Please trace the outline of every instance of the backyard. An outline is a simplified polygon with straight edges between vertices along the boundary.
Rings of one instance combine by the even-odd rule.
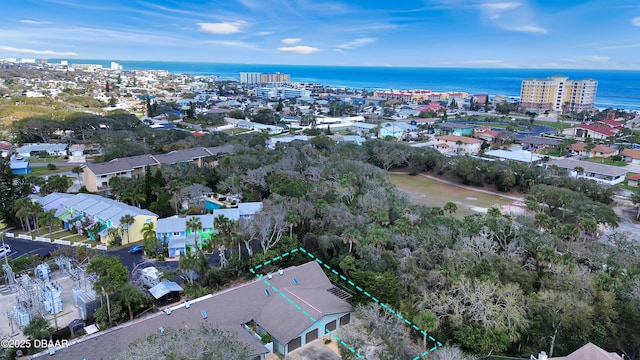
[[[479,191],[471,190],[467,187],[458,186],[442,182],[422,176],[412,176],[404,174],[390,174],[390,181],[400,190],[408,195],[414,202],[430,206],[444,207],[447,202],[454,202],[458,206],[458,210],[455,215],[461,217],[472,214],[475,212],[486,212],[487,209],[493,206],[498,206],[505,211],[512,212],[519,205],[517,200],[498,194],[487,193],[491,189],[478,188]]]

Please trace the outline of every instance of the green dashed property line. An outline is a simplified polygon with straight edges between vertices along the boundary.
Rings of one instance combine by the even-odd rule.
[[[257,275],[260,279],[263,275],[256,274],[255,269],[256,270],[275,261],[285,257],[298,251],[302,252],[336,275],[338,275],[340,279],[346,282],[351,286],[393,314],[405,323],[428,338],[437,345],[412,359],[414,360],[418,360],[439,348],[443,346],[443,344],[435,339],[409,320],[405,318],[399,313],[386,304],[382,302],[344,276],[339,274],[337,271],[305,249],[301,247],[299,247],[274,258],[261,264],[249,269],[252,274]],[[332,335],[336,340],[341,342],[346,347],[360,358],[363,358],[353,350],[353,348],[347,345],[344,341],[340,340],[334,335]],[[284,298],[286,298],[286,296],[278,291],[275,287],[271,287]],[[288,302],[295,305],[298,310],[302,309],[294,303],[289,298]],[[266,280],[264,280],[267,285],[270,286]],[[309,316],[305,311],[302,312],[306,315]]]

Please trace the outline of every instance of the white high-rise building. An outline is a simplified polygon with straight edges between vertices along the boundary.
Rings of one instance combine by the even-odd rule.
[[[262,74],[258,72],[240,72],[240,83],[247,84],[259,84],[261,81],[261,76]]]
[[[116,71],[121,71],[123,70],[123,66],[120,64],[116,62],[111,62],[110,67],[111,70]]]

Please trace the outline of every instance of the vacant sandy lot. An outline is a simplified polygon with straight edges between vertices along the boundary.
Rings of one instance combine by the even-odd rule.
[[[437,206],[442,207],[448,202],[453,202],[457,204],[458,210],[456,216],[461,217],[478,212],[486,212],[489,207],[500,207],[503,213],[522,213],[524,210],[524,205],[520,197],[506,194],[502,195],[483,188],[478,188],[447,183],[433,179],[423,175],[413,176],[402,174],[390,174],[390,180],[398,189],[407,194],[415,202],[429,206]]]

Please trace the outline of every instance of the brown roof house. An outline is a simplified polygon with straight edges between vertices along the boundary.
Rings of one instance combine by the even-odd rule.
[[[640,164],[640,150],[638,149],[625,148],[621,153],[621,154],[626,162],[629,162],[633,164]]]
[[[612,156],[617,155],[618,150],[604,145],[596,144],[592,149],[588,151],[585,149],[587,144],[582,142],[580,143],[575,143],[571,145],[571,149],[573,153],[584,156],[588,158],[592,158],[596,157],[603,158],[608,158]]]
[[[313,261],[305,264],[285,269],[233,288],[192,300],[119,326],[71,341],[67,346],[55,350],[53,355],[48,351],[32,356],[56,359],[108,359],[113,357],[114,352],[124,348],[139,339],[167,328],[197,328],[205,323],[229,333],[236,339],[246,344],[251,352],[251,359],[263,359],[271,353],[278,353],[285,356],[291,351],[301,347],[350,322],[353,308],[346,300],[349,296],[344,291],[334,287],[318,263]],[[271,334],[272,343],[264,344],[260,339],[262,334]]]
[[[533,355],[529,358],[532,360],[622,360],[623,358],[619,355],[615,353],[610,353],[591,343],[586,344],[572,353],[566,356],[562,357],[554,357],[548,358],[545,352],[541,352],[536,359]]]
[[[436,143],[433,147],[440,152],[444,154],[466,154],[475,155],[480,151],[483,140],[464,136],[448,135],[436,136]]]

